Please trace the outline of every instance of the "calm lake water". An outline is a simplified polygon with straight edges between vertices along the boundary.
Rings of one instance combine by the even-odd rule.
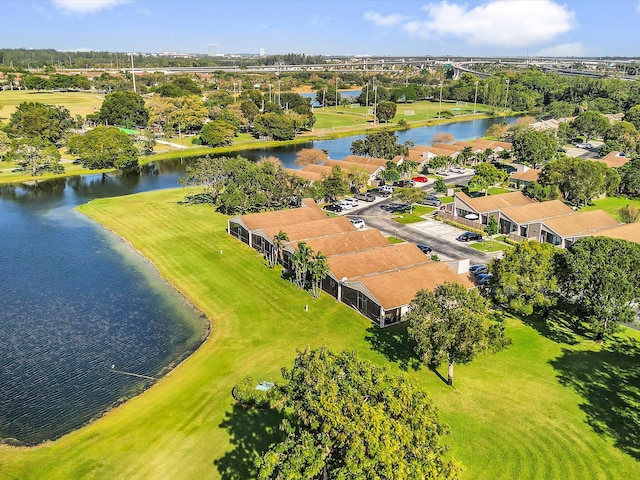
[[[0,438],[13,438],[31,444],[58,437],[97,416],[113,405],[149,386],[154,381],[130,374],[156,377],[164,373],[199,345],[207,332],[207,321],[160,278],[154,268],[117,237],[72,209],[92,199],[176,187],[188,164],[194,160],[174,160],[146,166],[139,175],[115,176],[90,175],[44,182],[34,186],[0,186],[0,397]],[[499,120],[482,120],[398,132],[401,143],[411,138],[418,144],[428,144],[435,133],[450,132],[459,140],[480,137],[488,127]],[[275,149],[237,153],[255,161],[265,155],[278,155],[286,166],[293,167],[296,153],[300,148],[327,148],[332,158],[339,159],[349,154],[349,147],[356,136]]]

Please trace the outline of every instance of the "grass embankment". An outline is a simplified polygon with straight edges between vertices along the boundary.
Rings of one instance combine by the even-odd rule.
[[[580,211],[603,210],[615,218],[619,221],[622,221],[619,212],[620,209],[628,205],[632,205],[640,209],[640,199],[629,199],[621,197],[608,197],[602,199],[594,200],[593,205],[579,209]]]
[[[0,120],[7,121],[20,103],[27,102],[36,102],[45,104],[62,106],[68,109],[72,115],[80,115],[84,116],[99,111],[105,96],[97,93],[83,92],[32,91],[20,90],[6,90],[0,92]]]
[[[206,206],[179,206],[185,190],[173,190],[93,201],[80,209],[120,234],[157,266],[159,272],[212,320],[212,333],[200,349],[152,388],[89,425],[58,440],[33,448],[0,447],[0,478],[15,479],[136,478],[209,479],[251,479],[247,469],[253,449],[262,449],[271,436],[263,429],[274,428],[276,419],[270,414],[234,407],[230,394],[232,386],[248,373],[258,380],[279,380],[281,366],[290,366],[296,349],[326,345],[335,350],[353,349],[378,364],[391,363],[394,370],[411,364],[411,357],[402,342],[404,326],[381,330],[371,327],[370,322],[325,294],[317,301],[280,278],[280,271],[268,269],[257,253],[225,233],[226,218]],[[622,365],[602,356],[590,342],[573,346],[555,342],[536,330],[538,324],[507,318],[507,333],[515,340],[511,349],[495,355],[482,355],[469,366],[456,366],[456,391],[449,388],[429,370],[408,368],[411,376],[429,391],[453,433],[444,441],[451,446],[451,455],[466,465],[464,479],[575,480],[636,477],[640,463],[618,449],[589,424],[595,407],[615,425],[625,419],[609,411],[611,391],[603,368]],[[632,377],[623,382],[622,369],[610,377],[635,402],[640,395]],[[569,384],[572,379],[583,386],[582,396],[560,382],[559,377]],[[602,373],[598,381],[587,378],[592,372]],[[639,352],[626,360],[638,363]]]

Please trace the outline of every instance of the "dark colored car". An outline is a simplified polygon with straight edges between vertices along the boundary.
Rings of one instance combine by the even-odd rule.
[[[480,285],[487,285],[491,280],[493,276],[492,274],[484,273],[486,274],[481,274],[476,276],[476,282]]]
[[[401,181],[397,181],[393,182],[393,186],[396,187],[411,187],[415,186],[415,182],[412,180],[399,180]]]
[[[487,266],[483,266],[471,272],[477,279],[480,275],[487,274],[489,273],[488,268]]]
[[[486,269],[487,267],[487,265],[483,264],[475,264],[469,267],[469,272],[475,275],[478,270]]]
[[[423,252],[425,254],[430,254],[433,250],[430,246],[422,244],[416,244],[417,248]]]
[[[333,212],[339,213],[343,211],[344,210],[340,205],[336,204],[325,205],[324,209],[328,211]]]
[[[482,235],[478,233],[472,232],[465,232],[463,233],[457,237],[457,240],[462,242],[477,241],[482,239]]]
[[[357,193],[354,195],[356,199],[365,201],[369,202],[373,202],[375,200],[375,196],[372,194],[368,192],[364,193]]]

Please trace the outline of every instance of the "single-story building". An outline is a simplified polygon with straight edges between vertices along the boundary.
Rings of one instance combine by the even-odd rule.
[[[518,170],[510,175],[510,184],[515,188],[523,188],[533,182],[537,182],[541,170],[537,169],[532,169],[525,166],[521,166],[524,168],[518,168]]]
[[[596,235],[600,231],[620,224],[617,220],[602,210],[591,210],[593,211],[581,212],[552,218],[541,222],[539,241],[548,243],[565,248],[570,246],[581,237]]]
[[[574,215],[577,213],[570,207],[558,199],[544,202],[535,202],[530,204],[505,208],[500,211],[499,224],[499,233],[504,234],[514,234],[525,239],[529,239],[540,240],[541,226],[542,222],[567,215]]]
[[[599,230],[595,235],[598,236],[605,236],[611,238],[626,240],[633,242],[640,243],[640,221],[635,223],[622,224],[615,226]]]
[[[598,159],[591,159],[594,161],[601,162],[605,164],[610,168],[619,168],[623,166],[630,161],[630,158],[625,155],[625,153],[617,151],[612,151],[602,158]]]
[[[299,241],[304,241],[316,252],[321,252],[326,256],[337,255],[348,252],[355,252],[369,249],[385,245],[390,245],[388,240],[378,229],[364,229],[366,230],[345,231],[330,235],[323,235],[316,237],[300,239]],[[298,241],[293,241],[286,244],[283,250],[292,256],[297,248]]]
[[[462,192],[456,192],[454,195],[454,202],[444,205],[441,211],[454,217],[460,217],[477,222],[477,228],[482,229],[482,226],[487,224],[488,218],[493,215],[499,221],[500,211],[507,208],[517,206],[528,205],[537,202],[518,191],[494,195],[479,196],[473,198]]]

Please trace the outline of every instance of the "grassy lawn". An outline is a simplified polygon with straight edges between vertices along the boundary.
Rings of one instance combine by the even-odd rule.
[[[608,197],[606,198],[600,199],[593,201],[594,205],[586,207],[580,209],[580,211],[603,210],[621,222],[621,220],[618,210],[628,205],[633,205],[640,209],[640,199],[630,199],[619,197]]]
[[[403,341],[406,325],[381,330],[372,327],[370,322],[325,294],[316,300],[280,278],[280,270],[267,268],[256,252],[225,233],[226,218],[205,206],[184,206],[177,203],[185,196],[184,188],[94,201],[80,209],[121,235],[154,264],[162,275],[211,319],[212,334],[194,354],[152,388],[89,425],[62,438],[34,448],[0,447],[0,478],[31,479],[107,478],[250,479],[249,458],[253,450],[262,451],[272,436],[263,430],[275,428],[277,419],[268,412],[250,411],[234,406],[230,394],[232,386],[248,373],[258,380],[280,380],[280,367],[290,365],[297,349],[326,345],[335,350],[357,350],[364,358],[405,371],[429,391],[452,433],[445,440],[453,457],[465,465],[464,479],[578,480],[638,477],[640,454],[627,455],[628,445],[615,443],[590,421],[595,415],[631,439],[639,432],[620,430],[617,425],[626,423],[624,414],[610,411],[612,387],[624,392],[630,403],[640,399],[632,368],[640,359],[640,352],[626,353],[626,363],[616,362],[590,342],[571,344],[555,342],[540,323],[507,317],[507,332],[515,342],[507,352],[482,355],[469,365],[456,365],[454,391],[426,368],[417,369]],[[615,365],[617,374],[604,375]],[[600,373],[599,383],[588,376]]]
[[[395,221],[402,224],[408,224],[420,222],[425,220],[422,216],[432,212],[436,209],[432,207],[420,205],[414,205],[412,214],[410,214],[408,210],[394,217]]]
[[[390,243],[394,244],[405,243],[405,239],[404,241],[403,239],[393,236],[389,237],[385,237],[389,240]]]
[[[98,112],[105,96],[96,93],[82,92],[67,92],[29,91],[7,90],[5,91],[0,91],[0,120],[7,121],[18,105],[23,102],[37,102],[45,104],[63,106],[69,110],[72,115],[80,115],[85,116],[88,114]]]
[[[489,239],[484,241],[474,243],[469,245],[470,247],[475,249],[479,251],[488,252],[492,252],[502,250],[506,250],[514,248],[507,244]]]

